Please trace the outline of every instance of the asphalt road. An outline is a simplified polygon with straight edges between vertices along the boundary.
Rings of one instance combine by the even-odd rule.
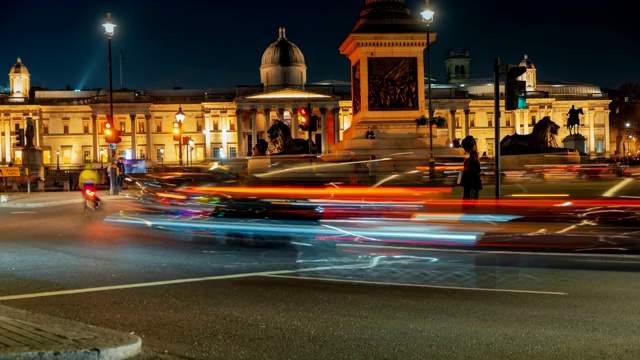
[[[165,358],[210,359],[418,359],[431,358],[508,359],[523,358],[568,359],[640,359],[638,312],[640,257],[635,255],[501,251],[480,251],[426,247],[373,246],[355,243],[319,249],[305,245],[258,247],[222,244],[209,239],[150,229],[84,221],[79,204],[26,210],[0,208],[0,217],[4,220],[0,242],[0,300],[3,305],[141,335],[145,352],[139,359]],[[107,213],[136,216],[136,204],[130,201],[111,201],[106,204]]]

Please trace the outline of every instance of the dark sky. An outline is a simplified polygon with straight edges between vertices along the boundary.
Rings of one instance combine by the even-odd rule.
[[[116,0],[104,1],[68,0],[48,1],[23,0],[2,3],[0,65],[6,75],[19,56],[31,74],[32,84],[42,84],[50,89],[79,88],[108,88],[107,40],[102,27],[107,12],[111,12],[117,27],[112,43],[114,89],[120,86],[120,48],[123,53],[122,71],[124,87],[142,89],[170,89],[176,86],[188,89],[260,84],[259,67],[263,51],[278,38],[278,26],[285,25],[288,39],[300,47],[306,58],[309,82],[331,79],[349,81],[349,61],[337,49],[355,24],[364,0],[180,0]],[[431,6],[437,12],[431,28],[438,36],[431,48],[432,74],[438,81],[444,81],[444,60],[447,49],[461,50],[469,49],[471,54],[470,73],[472,78],[491,78],[493,59],[498,56],[503,64],[518,64],[526,53],[537,68],[539,82],[578,82],[613,88],[627,82],[640,84],[640,36],[632,0],[595,1],[591,0],[431,0]],[[424,4],[422,0],[405,0],[413,15],[418,16]],[[9,82],[5,74],[0,83]]]

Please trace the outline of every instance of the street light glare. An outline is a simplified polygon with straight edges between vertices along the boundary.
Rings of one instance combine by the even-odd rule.
[[[184,121],[185,117],[185,113],[183,112],[181,107],[179,107],[179,109],[177,113],[175,115],[176,120],[181,123]]]
[[[114,24],[113,23],[111,17],[111,13],[107,13],[107,18],[106,22],[101,26],[103,26],[105,30],[105,34],[109,36],[109,37],[113,36],[116,25]]]
[[[429,24],[433,21],[434,13],[435,12],[429,9],[426,9],[420,13],[422,17],[422,21],[425,23]]]

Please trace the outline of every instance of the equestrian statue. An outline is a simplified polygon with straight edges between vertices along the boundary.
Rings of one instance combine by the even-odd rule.
[[[580,108],[576,109],[573,104],[572,106],[568,113],[567,114],[568,118],[567,123],[567,128],[569,131],[571,136],[573,128],[575,127],[575,134],[576,134],[580,133],[578,132],[580,124],[580,119],[579,115],[583,115],[584,113],[582,109],[583,108]]]

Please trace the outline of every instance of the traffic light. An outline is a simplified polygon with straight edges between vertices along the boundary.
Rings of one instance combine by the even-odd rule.
[[[172,129],[173,136],[173,140],[176,141],[180,141],[182,133],[181,124],[180,122],[176,121],[174,122],[173,123],[173,131]]]
[[[24,147],[25,145],[25,136],[24,129],[20,128],[15,131],[16,139],[16,147]]]
[[[299,107],[297,112],[298,116],[299,124],[299,128],[304,131],[308,131],[309,127],[309,117],[307,111],[307,109],[303,107]]]
[[[518,77],[526,72],[526,67],[522,66],[506,65],[505,70],[505,110],[514,110],[518,109],[518,103],[519,95],[525,93],[526,89],[526,82],[517,80]]]
[[[105,137],[105,141],[108,143],[114,143],[115,128],[111,122],[105,122],[103,126],[103,132]]]
[[[313,114],[311,114],[309,125],[309,131],[314,132],[318,130],[318,121],[319,119],[317,115]]]

